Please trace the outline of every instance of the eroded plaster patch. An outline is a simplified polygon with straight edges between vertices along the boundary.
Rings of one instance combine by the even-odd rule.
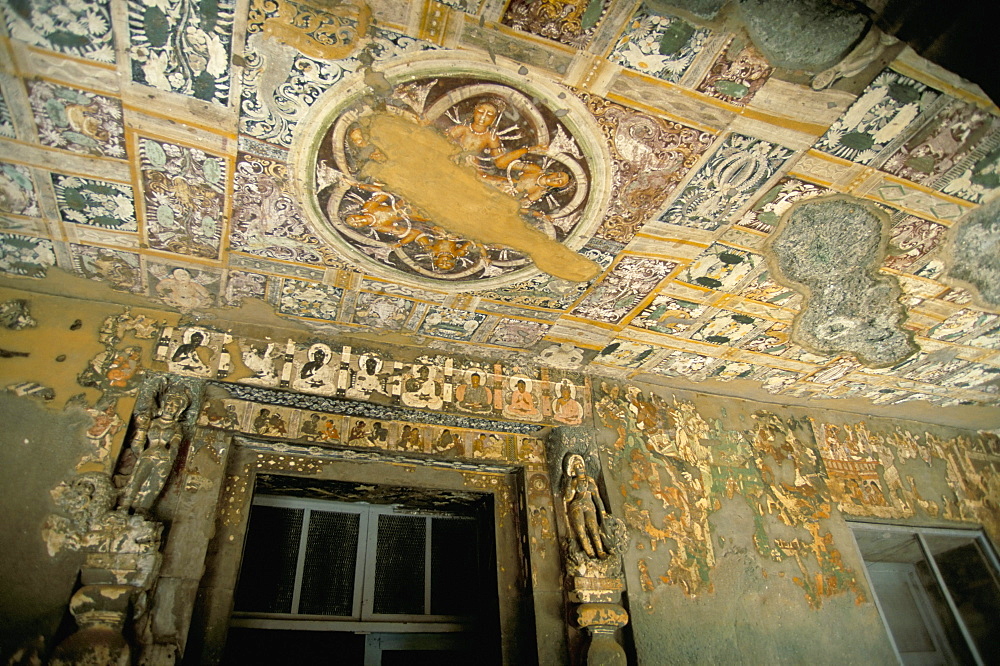
[[[952,263],[947,275],[976,287],[979,297],[987,306],[1000,307],[1000,199],[995,199],[990,203],[974,211],[965,217],[960,225],[954,228],[951,245]]]
[[[836,196],[810,200],[793,206],[785,216],[771,246],[775,277],[785,281],[805,295],[804,307],[796,319],[793,340],[807,348],[821,354],[851,353],[869,367],[893,366],[918,350],[910,334],[901,327],[906,314],[897,299],[900,292],[896,279],[877,271],[885,256],[887,219],[884,213],[860,201],[845,196]]]

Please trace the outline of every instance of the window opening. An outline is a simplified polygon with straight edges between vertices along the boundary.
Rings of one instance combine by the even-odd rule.
[[[235,597],[236,616],[319,616],[353,621],[464,622],[473,620],[482,588],[481,523],[472,515],[416,510],[398,506],[259,495],[253,501],[240,578]]]
[[[865,563],[870,584],[880,611],[901,662],[905,664],[981,664],[998,663],[994,653],[1000,637],[1000,586],[996,554],[980,531],[922,528],[851,522],[851,527]]]

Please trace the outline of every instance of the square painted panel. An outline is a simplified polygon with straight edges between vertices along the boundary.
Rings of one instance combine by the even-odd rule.
[[[117,290],[139,293],[144,290],[143,275],[139,254],[109,248],[95,247],[77,244],[69,244],[74,272],[87,279],[104,282]]]
[[[278,311],[284,314],[300,317],[333,321],[337,320],[338,310],[343,293],[343,289],[314,282],[286,278],[281,281],[281,289],[278,298]]]
[[[95,226],[122,231],[136,231],[138,228],[135,213],[133,188],[129,185],[53,173],[51,177],[61,218],[66,222]]]
[[[122,109],[120,100],[90,92],[39,80],[28,82],[29,100],[42,145],[88,155],[126,159]]]
[[[31,0],[31,2],[9,2],[5,12],[7,28],[11,37],[29,44],[61,53],[105,63],[115,63],[115,57],[111,17],[110,0]]]
[[[165,91],[188,95],[202,100],[225,105],[228,101],[230,85],[230,58],[235,0],[159,0],[155,2],[131,0],[128,4],[129,16],[129,53],[131,60],[133,81]]]
[[[56,261],[53,242],[45,238],[37,238],[16,234],[0,233],[0,273],[16,276],[40,278],[45,277],[47,269],[55,265]]]
[[[882,150],[908,128],[939,97],[939,93],[926,85],[891,70],[884,70],[815,145],[815,149],[861,164],[869,164],[877,158]]]
[[[695,27],[679,17],[654,15],[640,8],[632,18],[609,57],[611,61],[629,69],[670,82],[677,82],[688,68],[711,34],[709,30]]]

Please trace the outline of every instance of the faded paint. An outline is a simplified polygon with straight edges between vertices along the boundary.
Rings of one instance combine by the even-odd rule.
[[[576,282],[586,281],[596,276],[601,266],[562,245],[528,224],[521,216],[521,207],[516,199],[490,186],[477,177],[475,169],[456,163],[454,158],[459,152],[455,145],[432,129],[389,114],[374,114],[369,121],[370,140],[386,156],[384,161],[369,160],[361,173],[385,184],[388,189],[401,195],[424,214],[453,234],[487,244],[505,245],[530,256],[538,269],[558,278]]]

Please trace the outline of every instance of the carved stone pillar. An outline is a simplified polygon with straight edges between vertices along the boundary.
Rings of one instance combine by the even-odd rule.
[[[627,662],[626,654],[615,638],[615,632],[628,623],[628,614],[623,607],[615,603],[583,603],[576,608],[576,617],[578,625],[590,634],[591,639],[586,658],[588,666],[625,666]]]
[[[85,585],[75,592],[70,603],[70,611],[77,623],[79,629],[57,647],[50,660],[50,666],[92,665],[97,666],[128,666],[131,662],[131,649],[123,634],[123,629],[129,609],[131,597],[137,589],[129,585]]]
[[[628,623],[628,613],[621,604],[624,581],[622,570],[622,556],[627,540],[627,531],[623,522],[610,514],[602,496],[600,462],[592,432],[584,428],[557,428],[550,437],[550,459],[559,469],[552,469],[552,476],[560,480],[556,504],[560,519],[562,549],[567,573],[567,595],[570,602],[580,604],[574,608],[576,624],[588,634],[590,639],[585,655],[586,665],[624,666],[627,662],[625,651],[616,639],[616,632]]]

